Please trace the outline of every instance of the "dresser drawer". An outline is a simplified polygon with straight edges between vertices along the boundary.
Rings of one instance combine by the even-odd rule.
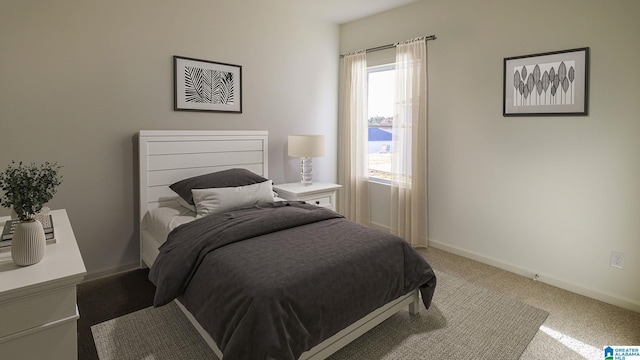
[[[77,329],[76,318],[54,323],[36,330],[28,330],[14,336],[10,336],[4,339],[0,338],[1,359],[55,359],[66,360],[77,359]]]
[[[0,338],[29,329],[43,326],[60,320],[77,316],[76,309],[76,289],[75,285],[16,298],[0,303]]]

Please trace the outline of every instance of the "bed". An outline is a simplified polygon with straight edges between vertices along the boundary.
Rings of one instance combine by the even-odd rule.
[[[186,179],[243,170],[268,180],[268,137],[266,131],[171,131],[161,130],[139,132],[140,228],[140,267],[150,267],[150,278],[157,287],[154,305],[158,306],[174,300],[219,358],[324,359],[406,306],[415,315],[422,304],[428,307],[437,281],[429,265],[401,239],[389,239],[387,234],[357,225],[324,208],[297,202],[273,201],[199,216],[202,202],[198,202],[199,192],[193,191],[194,201],[199,205],[195,212],[168,186]],[[244,186],[266,193],[265,181]],[[402,261],[392,260],[390,252],[396,253]],[[257,224],[251,227],[235,228],[247,223]]]

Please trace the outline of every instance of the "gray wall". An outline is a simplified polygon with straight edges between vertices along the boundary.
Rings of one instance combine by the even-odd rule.
[[[539,273],[542,280],[561,287],[640,311],[640,111],[640,74],[637,70],[640,2],[633,0],[602,1],[598,0],[540,0],[532,2],[505,0],[424,0],[398,9],[342,25],[340,35],[341,53],[436,33],[438,39],[428,43],[429,61],[429,236],[432,245],[530,276]],[[502,116],[503,58],[579,47],[591,47],[590,112],[588,117],[536,117],[506,118]],[[626,267],[621,270],[608,266],[611,250],[626,252]],[[384,194],[377,193],[372,204],[374,210],[385,209]],[[385,221],[379,212],[374,220]]]
[[[326,135],[327,156],[314,160],[316,181],[336,181],[336,150],[339,26],[303,17],[262,1],[205,0],[163,1],[140,0],[136,1],[27,0],[0,2],[0,170],[12,160],[31,162],[56,161],[63,166],[64,182],[49,207],[67,209],[89,274],[97,276],[133,266],[138,258],[136,167],[133,137],[140,129],[171,129],[268,130],[270,134],[269,157],[269,175],[276,182],[297,181],[297,160],[286,156],[287,135],[297,133]],[[172,55],[243,65],[243,114],[173,112]]]

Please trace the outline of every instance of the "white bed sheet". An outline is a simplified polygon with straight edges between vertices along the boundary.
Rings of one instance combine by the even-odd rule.
[[[182,206],[175,202],[175,204],[150,210],[145,218],[146,228],[158,242],[164,243],[172,230],[178,226],[192,221],[196,219],[196,213]],[[275,197],[274,201],[287,201],[284,199]]]
[[[196,213],[189,210],[181,206],[176,202],[174,205],[157,208],[149,211],[145,219],[147,229],[157,241],[164,243],[172,230],[178,226],[195,220]]]

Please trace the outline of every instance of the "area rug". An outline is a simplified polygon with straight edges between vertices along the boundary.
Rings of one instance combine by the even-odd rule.
[[[423,307],[418,315],[410,315],[407,310],[401,311],[331,356],[331,360],[376,359],[403,360],[426,359],[518,359],[532,339],[547,316],[547,312],[448,274],[437,272],[438,282],[431,308],[427,310]],[[181,312],[175,303],[158,308],[148,308],[92,326],[92,332],[100,360],[143,360],[218,359]]]

